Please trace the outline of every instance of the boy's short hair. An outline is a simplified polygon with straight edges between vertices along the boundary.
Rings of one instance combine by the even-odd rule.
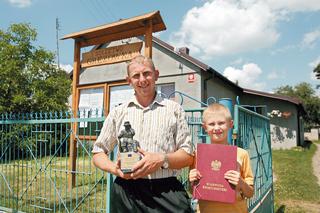
[[[224,114],[227,120],[232,120],[232,117],[230,112],[228,108],[221,104],[217,103],[212,103],[214,104],[211,104],[204,110],[203,115],[203,119],[202,119],[204,123],[207,120],[210,115],[210,114],[215,113],[217,112],[222,113]]]
[[[151,58],[144,56],[140,54],[136,56],[129,61],[129,63],[127,63],[127,73],[129,76],[129,69],[132,64],[136,63],[144,65],[149,65],[152,69],[154,72],[155,68],[154,64]]]

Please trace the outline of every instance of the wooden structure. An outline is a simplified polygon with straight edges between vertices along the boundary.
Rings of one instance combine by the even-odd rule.
[[[152,33],[167,29],[158,10],[153,12],[131,18],[119,20],[119,21],[93,28],[88,29],[78,32],[66,35],[61,39],[74,39],[74,53],[73,72],[72,95],[72,110],[74,115],[77,115],[78,110],[79,98],[78,85],[79,87],[79,77],[81,66],[81,48],[91,46],[104,44],[108,42],[144,35],[144,55],[148,57],[152,58]],[[71,139],[70,146],[69,167],[69,171],[75,171],[76,169],[76,145],[75,136],[77,128],[76,121],[73,125],[73,133]],[[75,174],[71,172],[69,174],[69,190],[75,185]],[[113,60],[107,62],[109,63],[116,63],[128,60],[125,56],[122,60]],[[99,65],[99,62],[92,65]],[[83,67],[88,66],[87,62]]]

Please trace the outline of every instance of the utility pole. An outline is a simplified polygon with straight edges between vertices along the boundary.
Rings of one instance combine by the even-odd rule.
[[[59,20],[57,16],[56,21],[56,39],[57,53],[56,52],[57,56],[57,65],[59,69],[60,67],[59,52],[59,29],[60,31],[59,26]]]

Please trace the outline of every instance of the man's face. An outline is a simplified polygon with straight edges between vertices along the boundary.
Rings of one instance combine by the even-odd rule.
[[[203,125],[206,131],[210,137],[211,139],[211,143],[220,144],[226,144],[229,142],[227,141],[228,135],[228,131],[233,125],[233,121],[226,118],[226,117],[223,113],[215,112],[209,115]]]
[[[159,73],[157,70],[153,70],[151,66],[148,63],[144,64],[134,63],[130,65],[127,79],[128,83],[132,86],[135,91],[137,98],[150,98],[151,101],[154,97],[155,93],[155,83],[158,79]]]

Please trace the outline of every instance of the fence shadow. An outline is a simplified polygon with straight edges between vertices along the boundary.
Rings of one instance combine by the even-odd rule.
[[[285,208],[286,206],[285,205],[281,205],[276,211],[276,213],[284,213],[285,212]]]
[[[309,150],[313,142],[310,140],[304,140],[303,144],[302,145],[303,149],[305,150]]]

